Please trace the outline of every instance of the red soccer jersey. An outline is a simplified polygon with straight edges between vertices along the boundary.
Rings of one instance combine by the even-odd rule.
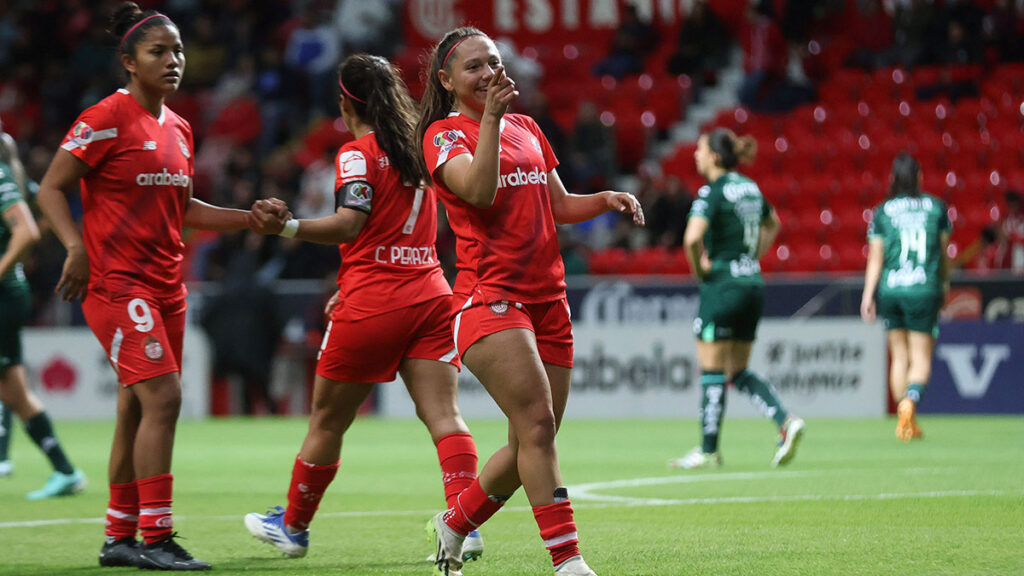
[[[126,89],[121,89],[80,114],[61,147],[93,167],[82,180],[83,224],[85,242],[90,261],[90,290],[101,290],[113,296],[143,291],[160,296],[179,296],[183,290],[181,266],[184,247],[181,237],[184,208],[193,172],[193,144],[191,128],[187,122],[164,105],[159,119],[144,109]]]
[[[565,296],[565,270],[560,254],[547,184],[548,173],[556,168],[558,162],[546,138],[531,117],[507,113],[501,121],[499,182],[495,200],[491,207],[484,209],[474,207],[451,192],[436,176],[437,169],[450,159],[462,154],[472,154],[476,148],[479,132],[479,122],[461,114],[452,114],[447,118],[433,123],[424,134],[423,147],[427,167],[435,177],[435,183],[447,210],[450,224],[457,238],[457,264],[459,271],[454,292],[466,294],[476,288],[482,291],[486,301],[509,300],[526,303],[548,302]]]
[[[403,184],[399,171],[391,166],[389,158],[379,146],[373,132],[342,146],[336,158],[336,179],[337,205],[367,213],[369,218],[355,240],[339,246],[342,261],[337,280],[342,302],[339,312],[352,319],[365,318],[442,296],[451,294],[436,255],[437,201],[433,187]]]

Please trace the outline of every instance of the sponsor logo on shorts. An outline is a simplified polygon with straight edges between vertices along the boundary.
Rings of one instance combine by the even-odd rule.
[[[506,301],[498,301],[490,304],[490,309],[493,314],[499,316],[504,316],[508,313],[509,309],[509,303]]]
[[[157,361],[163,358],[164,354],[164,350],[160,342],[151,336],[144,342],[144,353],[147,358],[153,361]]]

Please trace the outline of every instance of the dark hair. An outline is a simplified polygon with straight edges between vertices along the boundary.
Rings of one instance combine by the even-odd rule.
[[[747,135],[740,137],[730,130],[725,128],[717,128],[707,135],[709,148],[720,157],[719,165],[726,170],[733,170],[738,163],[749,164],[753,162],[757,151],[757,141],[751,136]]]
[[[136,45],[149,29],[158,26],[172,26],[177,27],[171,19],[155,10],[149,10],[143,11],[135,2],[127,1],[119,4],[112,14],[108,31],[118,46],[118,51],[123,54],[134,55]],[[135,27],[140,22],[143,24]],[[144,22],[146,18],[151,18]]]
[[[426,75],[423,79],[425,87],[421,102],[421,116],[416,129],[418,149],[422,158],[422,139],[431,124],[446,117],[454,105],[454,95],[448,92],[441,83],[438,74],[442,67],[449,71],[452,60],[450,53],[456,45],[471,36],[488,36],[475,27],[468,26],[455,29],[447,33],[442,39],[429,53],[426,57],[427,61],[423,67]]]
[[[891,176],[891,182],[888,197],[892,198],[898,196],[903,195],[915,197],[920,196],[921,192],[919,185],[920,166],[916,159],[907,152],[900,152],[893,160]]]
[[[398,171],[404,182],[417,185],[421,182],[429,182],[429,176],[422,155],[418,153],[415,130],[417,115],[416,107],[398,70],[382,57],[357,53],[345,59],[339,67],[339,83],[344,86],[342,93],[348,96],[357,115],[373,128],[378,143],[392,164]]]

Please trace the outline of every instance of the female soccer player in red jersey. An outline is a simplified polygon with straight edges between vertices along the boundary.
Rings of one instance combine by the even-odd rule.
[[[436,183],[457,240],[457,264],[459,271],[454,291],[456,345],[466,363],[509,419],[509,443],[491,456],[477,480],[459,495],[456,505],[435,517],[427,527],[436,534],[438,569],[450,575],[461,573],[460,547],[465,535],[495,513],[520,485],[524,487],[557,574],[594,575],[580,555],[572,509],[560,475],[554,438],[567,402],[573,354],[571,326],[555,224],[581,222],[611,210],[632,214],[635,224],[644,224],[640,203],[630,194],[607,191],[586,196],[568,194],[558,177],[556,159],[546,138],[531,118],[505,112],[518,93],[514,82],[505,75],[499,54],[491,38],[475,28],[465,27],[448,32],[430,56],[422,116],[418,129],[426,165]]]
[[[319,355],[310,426],[293,468],[287,509],[277,506],[265,515],[252,513],[245,517],[246,528],[257,538],[294,557],[304,556],[308,548],[308,526],[324,493],[338,470],[343,436],[376,383],[391,381],[400,372],[418,412],[436,445],[448,504],[477,477],[476,447],[457,407],[457,372],[459,361],[452,336],[450,290],[436,256],[437,201],[434,190],[426,185],[429,177],[417,152],[415,131],[416,109],[398,73],[384,58],[359,54],[345,59],[339,70],[341,117],[355,138],[338,151],[336,163],[336,213],[323,219],[289,220],[280,234],[312,242],[340,245],[342,263],[337,279],[339,290]],[[478,537],[462,552],[475,558],[483,551]]]
[[[190,125],[164,105],[164,99],[179,88],[185,64],[178,28],[168,17],[152,11],[142,12],[134,2],[124,2],[114,11],[111,32],[119,43],[119,59],[129,75],[128,85],[81,113],[54,158],[41,184],[38,202],[68,253],[57,289],[67,301],[82,299],[84,317],[104,348],[122,386],[118,395],[117,418],[109,466],[110,495],[105,541],[100,554],[101,566],[133,565],[160,570],[206,570],[210,565],[194,558],[175,542],[171,512],[172,492],[171,462],[176,422],[181,404],[180,368],[186,304],[181,264],[183,258],[182,227],[223,231],[250,228],[258,231],[267,224],[251,212],[221,209],[192,198],[193,143]],[[73,221],[65,195],[80,180],[84,216],[82,235]],[[137,528],[145,544],[135,542]]]

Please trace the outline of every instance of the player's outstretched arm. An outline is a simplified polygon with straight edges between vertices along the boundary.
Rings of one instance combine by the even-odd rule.
[[[633,194],[613,191],[605,191],[594,194],[584,195],[577,195],[568,193],[554,168],[548,174],[548,187],[554,220],[559,224],[568,224],[577,223],[589,220],[609,211],[614,211],[627,214],[632,214],[634,223],[641,226],[645,226],[645,218],[641,204]]]
[[[335,214],[321,218],[300,220],[289,218],[277,233],[282,236],[309,242],[328,245],[336,245],[351,242],[356,239],[367,221],[369,214],[361,210],[340,206]],[[258,214],[263,208],[254,205],[253,211]]]
[[[283,224],[291,214],[283,215],[268,210],[268,217],[263,221],[252,211],[225,208],[212,205],[194,198],[192,186],[190,184],[182,226],[195,229],[225,232],[240,230],[248,228],[258,233],[274,233],[264,231],[265,228]]]

